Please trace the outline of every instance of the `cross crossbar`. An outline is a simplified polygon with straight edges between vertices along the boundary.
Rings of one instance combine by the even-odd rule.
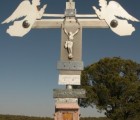
[[[94,18],[98,16],[95,14],[76,14],[75,17],[77,18],[81,17],[82,18],[86,17],[87,18]],[[66,16],[63,14],[43,14],[43,17],[61,17],[62,18]]]
[[[61,28],[61,27],[63,23],[64,19],[46,19],[48,20],[44,19],[40,19],[42,20],[36,20],[36,21],[33,26],[32,28]],[[93,19],[78,19],[79,22],[82,28],[109,28],[109,27],[105,20]],[[68,21],[71,22],[75,20],[71,19]]]

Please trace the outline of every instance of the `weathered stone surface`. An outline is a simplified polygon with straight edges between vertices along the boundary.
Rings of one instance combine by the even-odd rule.
[[[86,91],[83,89],[63,89],[65,90],[59,89],[54,89],[53,92],[53,97],[56,98],[85,98],[86,96]]]

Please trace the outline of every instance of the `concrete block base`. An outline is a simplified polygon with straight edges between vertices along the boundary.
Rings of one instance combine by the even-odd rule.
[[[55,113],[54,120],[79,120],[79,107],[77,103],[57,103],[55,106]]]

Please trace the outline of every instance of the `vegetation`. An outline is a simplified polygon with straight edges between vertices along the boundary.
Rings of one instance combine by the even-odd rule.
[[[96,105],[99,110],[103,110],[107,111],[105,113],[107,117],[112,119],[115,120],[139,120],[140,106],[140,66],[138,63],[134,62],[131,60],[126,60],[119,58],[113,57],[115,58],[105,58],[96,63],[86,67],[82,73],[82,85],[78,87],[86,89],[87,95],[86,93],[87,97],[86,99],[80,99],[79,101],[79,105],[83,107],[86,107]]]
[[[23,116],[9,115],[0,115],[0,120],[54,120],[53,118],[43,117],[45,118],[39,117],[33,117]],[[85,117],[87,118],[82,118],[79,120],[109,120],[109,119],[101,117],[101,118]]]
[[[0,120],[54,120],[53,118],[43,117],[45,118],[41,117],[32,117],[24,116],[10,115],[0,115]],[[111,119],[104,117],[98,117],[100,118],[92,117],[83,117],[79,119],[82,120],[111,120]],[[133,118],[133,120],[139,120],[140,116],[135,116],[137,117]],[[130,120],[132,120],[131,118]]]
[[[44,117],[45,118],[41,117],[33,117],[23,116],[9,115],[0,115],[0,120],[54,120],[52,118]]]
[[[105,117],[101,117],[97,118],[93,117],[87,117],[83,118],[80,118],[80,120],[111,120]]]

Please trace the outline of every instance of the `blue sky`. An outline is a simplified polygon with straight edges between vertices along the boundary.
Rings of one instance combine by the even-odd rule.
[[[57,62],[60,58],[60,45],[61,33],[60,29],[33,29],[25,36],[21,38],[9,36],[6,32],[6,30],[10,24],[6,24],[4,25],[0,25],[0,114],[13,114],[20,115],[43,116],[48,116],[52,117],[54,113],[53,89],[63,87],[58,85],[58,72],[56,68]],[[140,63],[140,53],[139,55],[140,47],[140,23],[132,23],[136,30],[131,36],[121,37],[112,32],[110,29],[83,29],[83,59],[85,66],[96,62],[102,58],[107,57],[121,57],[125,59],[131,59],[139,63]],[[15,9],[22,0],[1,0],[0,9],[0,22],[4,21]],[[42,0],[41,5],[48,4],[46,11],[48,13],[64,13],[66,0]],[[140,6],[139,8],[140,2],[139,0],[117,0],[129,13],[139,19],[140,19]],[[95,12],[91,9],[93,5],[98,5],[98,0],[75,0],[76,4],[77,13],[91,14]],[[99,116],[95,109],[87,108],[81,110],[81,116]]]

